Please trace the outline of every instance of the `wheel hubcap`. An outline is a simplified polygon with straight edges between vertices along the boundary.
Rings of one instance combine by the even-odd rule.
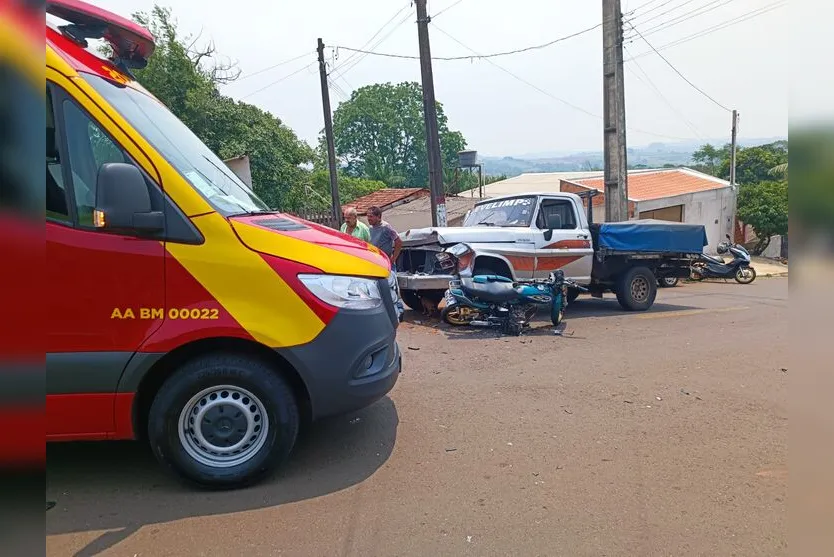
[[[643,301],[648,298],[649,286],[648,281],[643,277],[637,277],[632,281],[631,288],[631,293],[634,300],[639,301]]]
[[[202,464],[213,467],[224,468],[236,466],[247,461],[261,449],[266,441],[269,425],[265,409],[261,401],[250,392],[240,387],[222,385],[204,389],[191,398],[180,413],[178,426],[181,445],[190,456]]]

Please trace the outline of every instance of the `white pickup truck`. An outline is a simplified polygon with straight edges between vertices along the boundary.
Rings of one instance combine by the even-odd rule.
[[[704,226],[649,220],[635,220],[618,223],[590,224],[579,195],[564,193],[528,193],[485,200],[476,204],[461,227],[411,229],[401,234],[403,248],[397,262],[397,276],[402,298],[409,307],[420,308],[422,297],[436,306],[453,277],[442,272],[434,254],[457,243],[467,243],[475,255],[461,263],[460,275],[496,274],[514,279],[546,278],[550,272],[561,268],[567,277],[586,287],[598,298],[606,291],[615,292],[620,305],[626,310],[639,311],[650,309],[655,299],[658,279],[689,276],[690,262],[700,254],[707,243]],[[569,299],[574,300],[579,291],[572,291]]]

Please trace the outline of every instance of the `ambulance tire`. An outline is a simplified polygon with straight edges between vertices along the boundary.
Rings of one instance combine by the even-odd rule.
[[[182,478],[199,486],[216,489],[230,489],[254,483],[288,458],[297,438],[300,419],[297,402],[289,385],[275,370],[259,359],[231,353],[215,353],[194,359],[186,363],[165,381],[153,401],[148,416],[148,437],[153,453],[162,465]],[[196,436],[192,426],[190,435],[181,425],[195,416],[203,426]],[[222,454],[227,446],[243,448],[235,453]],[[250,445],[240,445],[243,436],[235,432],[244,432]],[[213,452],[211,448],[219,448],[219,452]]]

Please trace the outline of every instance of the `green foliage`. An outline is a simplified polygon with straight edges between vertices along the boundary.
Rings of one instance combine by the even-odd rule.
[[[786,142],[780,141],[772,144],[747,148],[738,148],[736,158],[736,183],[741,184],[752,184],[772,179],[772,168],[788,162],[788,150]],[[729,155],[721,161],[720,174],[722,178],[728,179],[730,175],[730,164]]]
[[[741,221],[752,226],[759,240],[753,250],[753,254],[760,255],[769,244],[771,235],[786,235],[788,231],[788,184],[784,181],[766,181],[755,184],[744,184],[739,187],[737,216]]]
[[[714,176],[718,176],[719,170],[724,160],[729,160],[731,148],[731,144],[726,144],[721,148],[714,147],[710,144],[705,144],[693,153],[692,160],[697,165],[703,168],[704,171]]]
[[[496,175],[486,176],[484,180],[485,184],[489,184],[501,181],[508,179],[508,176],[505,174],[499,174],[501,175]]]
[[[155,6],[150,14],[138,13],[133,16],[136,21],[149,29],[156,38],[157,47],[146,68],[135,72],[138,81],[161,101],[223,160],[245,154],[249,156],[254,190],[268,206],[285,210],[296,210],[305,206],[307,198],[304,187],[310,183],[310,173],[299,166],[313,161],[313,150],[275,116],[253,105],[237,101],[218,92],[217,86],[236,77],[230,65],[215,64],[207,68],[203,65],[214,53],[213,44],[198,51],[193,50],[195,40],[179,36],[170,9]]]
[[[421,86],[414,82],[403,82],[395,85],[388,83],[365,86],[354,91],[349,100],[340,104],[334,114],[333,122],[336,153],[345,166],[345,170],[349,175],[383,182],[392,187],[426,187],[428,183],[428,172]],[[457,153],[465,148],[466,142],[461,132],[450,131],[441,103],[437,103],[438,126],[444,170],[444,182],[448,184],[454,180],[454,169],[457,164]]]

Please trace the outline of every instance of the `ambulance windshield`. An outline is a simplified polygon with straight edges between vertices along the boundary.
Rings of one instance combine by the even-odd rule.
[[[124,86],[91,74],[82,74],[85,80],[92,86],[186,179],[211,204],[214,209],[225,216],[243,213],[269,212],[270,208],[223,163],[193,132],[156,99],[133,88]]]

